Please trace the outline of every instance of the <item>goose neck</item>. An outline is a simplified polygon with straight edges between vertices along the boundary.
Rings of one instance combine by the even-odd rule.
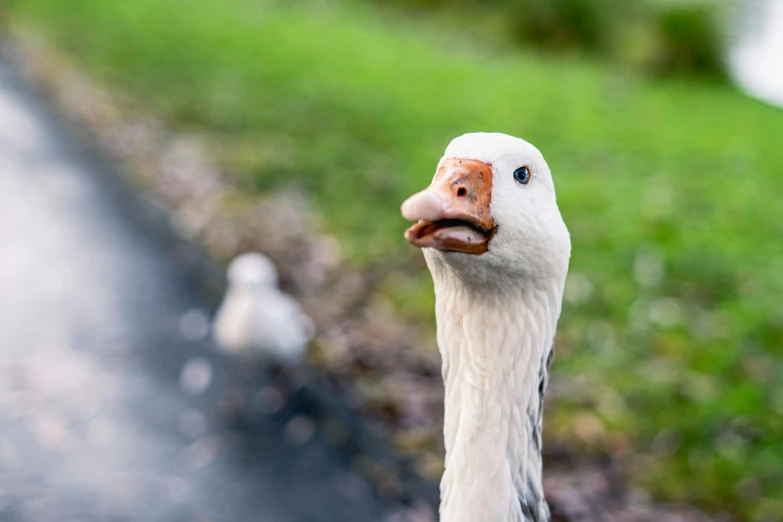
[[[455,277],[435,277],[438,342],[443,361],[442,371],[445,389],[445,412],[444,431],[446,454],[445,470],[441,485],[441,522],[521,522],[549,520],[549,511],[544,498],[541,469],[541,437],[543,397],[553,350],[553,342],[563,285],[553,285],[548,289],[528,289],[513,285],[488,290],[463,284]]]

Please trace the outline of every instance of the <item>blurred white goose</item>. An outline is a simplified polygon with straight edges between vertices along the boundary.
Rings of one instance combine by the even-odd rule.
[[[445,386],[445,470],[441,483],[440,521],[445,522],[516,522],[547,521],[551,518],[542,487],[541,430],[543,399],[553,352],[553,343],[570,256],[570,236],[556,204],[555,189],[549,167],[536,147],[520,139],[502,134],[479,133],[460,136],[449,144],[429,188],[410,197],[401,207],[404,218],[418,222],[405,232],[406,239],[423,250],[434,281],[436,296],[437,338],[443,361],[442,373]]]
[[[246,253],[240,255],[230,263],[227,271],[228,289],[216,314],[213,327],[213,334],[216,344],[223,350],[234,355],[280,364],[292,364],[300,361],[304,356],[306,345],[312,336],[313,325],[295,300],[278,289],[277,271],[273,263],[260,253]]]

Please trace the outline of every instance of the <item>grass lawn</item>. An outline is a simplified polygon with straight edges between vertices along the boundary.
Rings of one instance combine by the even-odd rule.
[[[536,144],[548,159],[557,183],[560,206],[574,239],[573,260],[554,371],[563,391],[546,414],[549,436],[569,436],[588,447],[610,450],[629,444],[638,456],[637,478],[661,498],[694,502],[708,511],[734,513],[741,520],[783,520],[783,270],[783,112],[739,96],[730,86],[682,80],[648,81],[579,57],[557,57],[492,48],[460,38],[460,27],[410,21],[360,5],[286,3],[287,7],[261,0],[23,0],[9,6],[10,21],[42,33],[89,74],[168,121],[173,128],[207,136],[216,156],[245,191],[292,185],[305,189],[326,219],[326,228],[341,239],[347,258],[359,266],[388,266],[390,294],[402,313],[431,319],[433,298],[419,255],[403,241],[399,202],[429,182],[441,152],[451,138],[467,131],[490,130],[516,134]]]

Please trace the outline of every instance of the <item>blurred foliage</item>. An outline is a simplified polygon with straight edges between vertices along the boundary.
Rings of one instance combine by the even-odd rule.
[[[642,0],[638,1],[618,0],[394,0],[399,4],[449,15],[462,12],[468,24],[485,24],[508,34],[511,39],[521,44],[556,50],[586,50],[609,58],[625,66],[649,73],[692,73],[721,75],[723,70],[720,22],[726,7],[725,3],[717,0]]]
[[[662,498],[694,502],[714,513],[734,513],[739,520],[782,520],[783,496],[783,271],[783,156],[780,151],[783,113],[735,93],[726,85],[686,79],[643,79],[576,55],[561,58],[480,45],[434,21],[417,21],[365,4],[278,4],[257,0],[72,0],[28,0],[16,4],[11,13],[14,23],[38,30],[85,69],[141,108],[154,111],[176,129],[205,136],[223,167],[235,174],[239,189],[251,191],[294,185],[307,192],[341,240],[347,260],[361,266],[385,267],[393,284],[384,285],[399,310],[432,319],[431,286],[419,252],[403,242],[399,202],[428,183],[442,150],[451,138],[467,131],[494,130],[522,136],[539,146],[549,160],[557,182],[560,204],[575,245],[554,369],[553,407],[547,413],[547,434],[608,451],[631,447],[637,456],[636,477]],[[682,37],[683,18],[678,15],[665,22],[673,39]]]

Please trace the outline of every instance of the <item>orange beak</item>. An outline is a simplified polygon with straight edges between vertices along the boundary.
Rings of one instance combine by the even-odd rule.
[[[405,232],[405,238],[415,246],[422,248],[428,248],[479,255],[488,251],[488,244],[497,228],[490,214],[490,207],[492,187],[492,165],[476,160],[453,158],[444,161],[438,170],[431,186],[407,199],[400,208],[405,219],[418,222]]]

